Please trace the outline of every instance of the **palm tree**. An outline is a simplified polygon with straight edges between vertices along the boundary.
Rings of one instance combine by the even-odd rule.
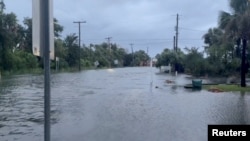
[[[216,45],[221,44],[222,39],[221,38],[223,35],[223,33],[221,29],[219,28],[210,28],[207,33],[203,35],[204,43],[209,45],[210,48],[212,45]]]
[[[241,68],[241,87],[245,87],[246,85],[245,75],[246,69],[246,51],[247,41],[250,34],[250,20],[249,22],[250,16],[250,10],[249,1],[247,0],[230,0],[230,6],[232,10],[232,13],[230,13],[223,11],[220,13],[219,20],[219,27],[225,32],[224,34],[226,39],[229,40],[235,40],[238,48],[240,47],[240,43],[242,42],[242,49]]]

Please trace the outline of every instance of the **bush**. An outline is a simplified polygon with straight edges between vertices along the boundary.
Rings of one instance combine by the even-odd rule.
[[[14,70],[20,70],[24,69],[27,70],[34,69],[38,67],[38,62],[37,57],[30,53],[29,53],[22,51],[15,51],[12,56],[13,71]]]

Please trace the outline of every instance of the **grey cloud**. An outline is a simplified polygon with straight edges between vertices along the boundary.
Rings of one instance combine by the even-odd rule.
[[[54,0],[54,15],[65,28],[63,36],[67,35],[70,33],[78,33],[78,28],[72,21],[79,20],[85,20],[88,22],[82,25],[82,39],[85,44],[94,43],[99,43],[104,42],[107,36],[112,36],[112,42],[115,42],[125,48],[130,48],[129,43],[133,42],[135,50],[144,49],[149,47],[151,55],[153,56],[157,53],[160,53],[165,47],[172,48],[172,39],[175,33],[174,29],[176,22],[176,14],[180,13],[180,41],[179,43],[180,47],[191,46],[197,46],[202,47],[203,43],[202,36],[209,28],[217,25],[218,15],[219,11],[224,10],[228,11],[228,0],[151,0]],[[7,11],[12,11],[18,15],[19,19],[23,19],[23,17],[31,17],[31,0],[5,0]]]

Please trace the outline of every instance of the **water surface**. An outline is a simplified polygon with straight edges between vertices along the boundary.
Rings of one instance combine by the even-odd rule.
[[[73,73],[67,73],[51,74],[51,141],[141,141],[164,141],[168,140],[175,141],[196,141],[207,140],[207,124],[250,124],[250,95],[247,93],[235,93],[231,92],[221,93],[212,93],[204,90],[200,91],[194,91],[184,88],[183,85],[191,83],[191,80],[185,75],[174,76],[167,74],[157,74],[158,70],[147,67],[135,68],[122,68],[103,70],[91,70]],[[43,141],[43,75],[21,75],[19,76],[3,77],[0,81],[0,141]],[[169,84],[164,82],[171,79],[176,84]]]

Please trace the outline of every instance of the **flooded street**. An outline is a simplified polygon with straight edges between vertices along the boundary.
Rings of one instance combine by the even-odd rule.
[[[250,93],[212,93],[204,90],[200,91],[193,91],[182,87],[192,82],[183,75],[174,76],[167,74],[155,74],[159,71],[154,68],[144,67],[139,68],[122,68],[103,70],[90,70],[81,72],[52,74],[51,79],[51,140],[54,141],[185,141],[203,141],[207,140],[207,124],[250,124]],[[0,81],[0,141],[43,141],[43,75],[22,75],[21,76],[3,77]],[[167,84],[164,80],[173,80],[176,84]]]

